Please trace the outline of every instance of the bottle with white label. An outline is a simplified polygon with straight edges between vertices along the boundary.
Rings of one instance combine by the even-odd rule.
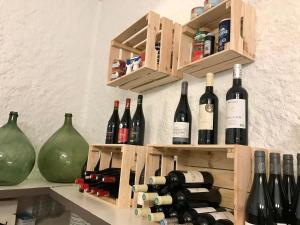
[[[167,176],[153,176],[149,177],[148,182],[149,184],[156,185],[167,185],[169,190],[175,190],[181,187],[188,188],[211,188],[213,184],[213,177],[209,172],[191,171],[174,171],[176,170],[169,172]]]
[[[246,204],[245,217],[245,225],[274,225],[274,211],[269,193],[269,189],[267,185],[266,169],[265,160],[265,151],[255,151],[254,156],[255,154],[255,160],[254,175],[253,182],[249,196]]]
[[[179,224],[192,223],[198,215],[198,214],[203,213],[208,213],[220,211],[226,211],[222,208],[218,209],[211,207],[202,207],[200,208],[191,208],[187,210],[186,209],[183,213],[179,214],[179,216],[178,218]]]
[[[191,144],[191,131],[192,117],[188,101],[188,96],[187,98],[188,90],[188,82],[183,80],[182,84],[181,95],[180,100],[178,105],[174,116],[173,133],[173,144]]]
[[[213,89],[213,82],[214,74],[212,73],[208,73],[207,76],[207,83],[205,93],[200,97],[199,106],[199,110],[198,133],[198,144],[217,144],[218,142],[218,97],[214,94]]]
[[[228,212],[214,212],[210,213],[204,213],[198,214],[194,221],[193,225],[216,225],[214,224],[223,225],[234,225],[234,218],[232,213]]]
[[[203,188],[183,188],[179,190],[171,194],[172,195],[159,196],[155,198],[154,203],[157,205],[174,205],[178,208],[188,208],[186,207],[194,208],[203,207],[207,206],[218,207],[221,202],[221,195],[219,191],[215,189],[207,190],[209,189]]]
[[[235,64],[233,70],[233,85],[228,91],[226,95],[226,129],[225,144],[235,144],[248,145],[248,94],[246,90],[242,86],[242,78],[241,80],[242,73],[242,69],[241,64]]]

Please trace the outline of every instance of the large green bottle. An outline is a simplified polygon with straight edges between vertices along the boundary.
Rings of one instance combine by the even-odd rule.
[[[35,162],[35,152],[34,148],[28,139],[18,126],[17,124],[18,112],[10,112],[8,122],[4,126],[0,128],[0,186],[16,185],[20,183],[25,180],[32,170]]]
[[[72,114],[66,113],[65,116],[65,121],[63,126],[51,136],[49,140],[43,145],[39,153],[38,160],[38,165],[41,173],[47,180],[51,182],[62,183],[73,183],[76,178],[80,177],[82,168],[84,164],[87,159],[88,148],[88,144],[85,140],[72,125]]]

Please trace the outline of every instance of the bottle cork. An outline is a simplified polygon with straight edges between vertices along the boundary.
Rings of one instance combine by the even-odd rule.
[[[153,221],[158,222],[164,219],[165,217],[164,213],[162,212],[158,212],[160,213],[152,213],[148,214],[148,219],[149,221]]]
[[[148,185],[133,185],[132,187],[132,191],[135,192],[147,192],[148,190]]]
[[[160,196],[157,194],[159,193],[143,193],[142,199],[145,201],[154,201],[156,197]]]
[[[151,209],[149,208],[136,208],[135,211],[135,215],[140,216],[148,216],[146,215],[151,214]]]
[[[166,178],[162,176],[153,176],[149,177],[149,181],[148,179],[149,184],[158,184],[163,185],[161,184],[166,184]]]
[[[206,86],[213,86],[213,84],[214,74],[212,73],[207,73],[207,82]]]
[[[154,201],[156,205],[172,205],[173,201],[172,197],[168,195],[164,196],[160,196],[156,197]]]

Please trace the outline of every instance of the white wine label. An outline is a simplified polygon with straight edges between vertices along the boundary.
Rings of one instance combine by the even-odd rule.
[[[204,181],[204,179],[202,173],[198,171],[188,171],[183,173],[185,177],[185,182],[188,183],[203,183]]]
[[[199,116],[198,129],[201,130],[213,130],[213,121],[214,109],[214,105],[212,104],[203,104],[199,105]]]
[[[237,128],[246,129],[246,100],[244,99],[229,99],[231,100],[227,100],[227,108],[226,113],[227,111],[226,118],[226,128]]]
[[[282,223],[277,223],[277,225],[286,225],[288,224]]]
[[[189,138],[189,123],[185,122],[174,122],[173,129],[173,137],[178,138]]]
[[[210,54],[211,50],[211,41],[210,40],[206,40],[204,44],[204,52],[205,56],[206,54]]]
[[[138,192],[137,197],[137,204],[140,205],[144,205],[143,194],[143,192]]]
[[[187,190],[188,190],[192,193],[209,192],[209,190],[205,188],[187,188]]]
[[[215,220],[225,219],[233,221],[234,219],[232,213],[228,212],[224,211],[226,212],[219,212],[209,213],[210,215],[214,217]]]
[[[251,223],[250,223],[245,221],[245,225],[255,225]]]
[[[195,211],[197,211],[197,213],[202,213],[215,212],[216,210],[214,208],[210,207],[205,207],[201,208],[194,208]]]

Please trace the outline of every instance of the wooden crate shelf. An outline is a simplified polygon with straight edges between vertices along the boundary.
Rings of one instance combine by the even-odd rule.
[[[138,184],[139,178],[142,170],[145,164],[145,160],[147,151],[147,148],[142,146],[125,145],[119,144],[105,144],[103,145],[90,145],[87,166],[87,170],[93,170],[99,158],[101,158],[99,166],[101,170],[109,168],[110,160],[112,155],[112,167],[121,168],[120,182],[118,199],[103,197],[99,198],[99,199],[110,203],[114,205],[118,208],[130,208],[136,201],[137,196],[135,195],[133,199],[131,197],[132,189],[129,182],[130,171],[135,171],[135,184]]]
[[[182,28],[179,51],[178,70],[181,72],[192,75],[199,78],[204,76],[209,72],[217,73],[232,68],[235,63],[245,64],[253,62],[255,58],[255,10],[251,5],[240,0],[223,0],[223,1],[192,20],[183,26]],[[192,46],[195,33],[201,28],[210,30],[210,32],[214,33],[217,41],[218,39],[218,32],[219,22],[225,18],[231,18],[230,37],[230,42],[225,44],[225,49],[222,51],[201,59],[192,62]]]
[[[107,80],[107,85],[137,92],[143,92],[150,89],[169,83],[182,79],[182,73],[177,70],[179,47],[179,42],[182,26],[165,17],[160,17],[160,15],[151,11],[150,12],[128,28],[114,39],[111,41],[108,73]],[[142,67],[137,70],[113,80],[111,80],[112,68],[113,59],[120,59],[125,60],[134,56],[140,55],[143,52],[145,52],[145,61]],[[155,43],[160,41],[160,57],[159,64],[157,61],[157,52],[155,48]]]
[[[234,211],[235,224],[240,225],[244,224],[244,219],[245,205],[248,194],[249,188],[252,182],[252,162],[253,148],[247,146],[233,145],[149,145],[146,162],[145,179],[153,175],[158,166],[160,157],[162,158],[161,171],[162,175],[165,175],[174,169],[174,156],[177,156],[176,170],[194,170],[207,171],[211,172],[214,178],[214,186],[219,188],[222,198],[221,206],[230,209]]]

